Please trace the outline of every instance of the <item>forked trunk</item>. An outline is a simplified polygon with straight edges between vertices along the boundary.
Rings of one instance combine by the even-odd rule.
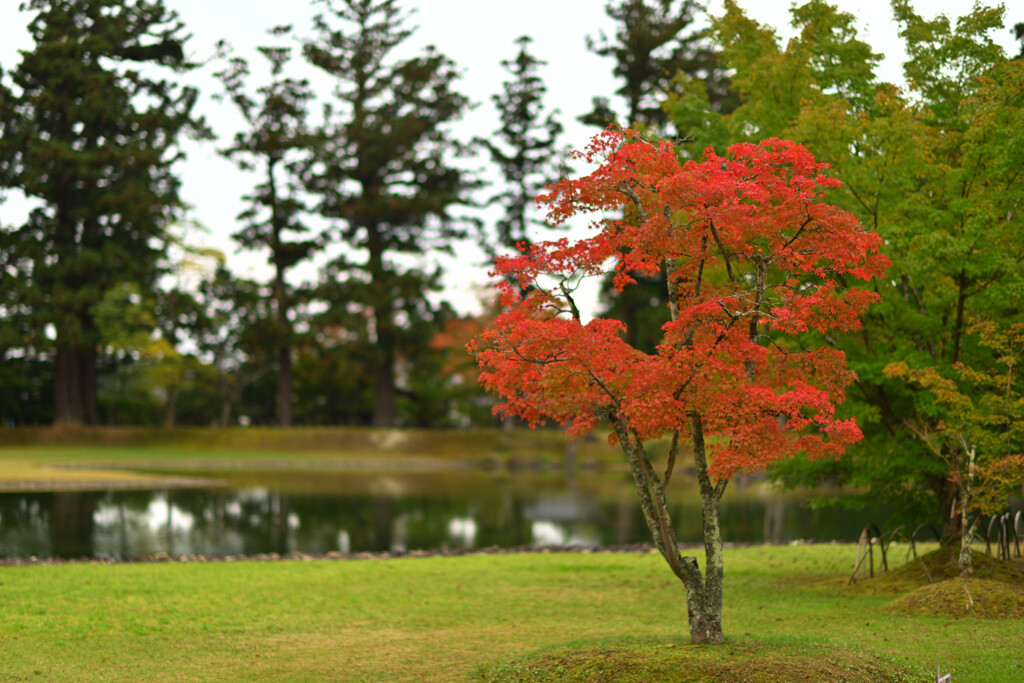
[[[683,582],[686,588],[687,610],[691,641],[695,644],[721,644],[725,642],[722,625],[723,581],[721,544],[720,537],[717,546],[712,550],[708,548],[706,541],[705,555],[706,563],[704,575],[699,581]],[[692,564],[695,570],[699,574],[696,564],[696,558],[688,557],[683,560]],[[717,509],[714,523],[717,527]]]
[[[705,570],[702,575],[696,557],[683,557],[680,553],[664,490],[670,480],[677,450],[675,439],[664,478],[655,473],[641,440],[629,431],[623,421],[612,416],[611,422],[629,460],[645,520],[657,548],[672,570],[683,584],[686,592],[687,613],[691,642],[697,644],[720,644],[725,642],[722,626],[723,573],[722,541],[719,522],[719,503],[726,481],[712,484],[707,471],[702,428],[700,417],[692,419],[694,458],[700,485],[705,553]]]
[[[725,642],[722,626],[722,588],[720,580],[717,585],[709,584],[705,578],[704,585],[699,588],[695,587],[687,587],[687,610],[691,641],[695,644],[721,644]]]
[[[694,460],[702,502],[702,527],[705,550],[705,568],[704,575],[698,590],[694,590],[687,586],[688,612],[692,642],[719,644],[724,642],[722,623],[724,565],[723,559],[719,509],[720,500],[725,488],[725,480],[713,485],[708,474],[702,423],[699,417],[692,417],[691,423]]]

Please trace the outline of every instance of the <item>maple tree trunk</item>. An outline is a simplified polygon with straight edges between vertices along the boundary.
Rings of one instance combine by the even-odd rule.
[[[724,568],[719,520],[718,500],[704,499],[702,510],[706,565],[703,579],[699,582],[684,583],[686,587],[688,621],[692,644],[724,644],[724,634],[722,628],[723,586]],[[689,561],[698,573],[696,558],[683,558]]]
[[[693,416],[691,420],[692,442],[695,467],[702,500],[702,527],[704,539],[706,565],[703,579],[697,591],[687,587],[689,622],[692,642],[719,644],[724,642],[722,622],[724,564],[722,553],[722,539],[720,525],[719,505],[725,486],[724,480],[717,485],[712,484],[708,471],[701,417]]]
[[[702,429],[699,418],[694,419],[696,430],[693,435],[695,463],[701,488],[703,529],[706,567],[702,576],[696,557],[683,557],[680,552],[665,493],[671,468],[661,480],[655,472],[640,440],[631,435],[625,422],[612,415],[611,422],[619,438],[620,444],[628,458],[640,500],[642,512],[656,547],[685,588],[691,642],[695,644],[721,644],[725,641],[722,629],[723,575],[722,541],[719,520],[719,502],[725,485],[712,485],[707,472]]]

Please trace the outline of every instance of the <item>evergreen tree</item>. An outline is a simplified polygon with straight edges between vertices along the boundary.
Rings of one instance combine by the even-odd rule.
[[[395,313],[425,299],[427,291],[436,285],[436,274],[404,265],[434,249],[450,250],[453,240],[463,234],[450,212],[470,187],[466,174],[449,163],[457,148],[446,129],[467,108],[468,100],[453,88],[458,74],[452,62],[430,46],[418,56],[399,59],[392,54],[411,34],[394,0],[321,0],[328,12],[315,17],[316,37],[304,45],[308,60],[338,80],[334,93],[337,103],[325,110],[324,139],[316,149],[316,164],[308,176],[308,188],[319,197],[318,213],[339,223],[336,233],[346,250],[327,271],[345,279],[353,301],[330,301],[333,307],[359,302],[372,317],[376,350],[374,424],[381,426],[397,424],[395,359],[404,333]]]
[[[691,23],[700,5],[693,0],[622,0],[606,4],[605,12],[618,25],[613,38],[601,32],[598,39],[587,37],[587,48],[599,56],[613,58],[615,62],[613,73],[622,83],[616,94],[624,99],[627,107],[624,121],[607,97],[594,97],[592,111],[579,118],[581,122],[603,128],[613,123],[635,127],[639,124],[661,128],[667,123],[667,117],[661,106],[663,95],[671,89],[673,80],[679,72],[705,81],[709,97],[718,108],[729,110],[737,104],[736,96],[729,90],[729,82],[720,69],[702,31],[683,33]]]
[[[486,239],[484,247],[492,258],[499,251],[515,248],[518,243],[527,240],[529,221],[526,214],[542,187],[560,178],[557,139],[563,129],[557,118],[557,110],[544,114],[543,98],[547,89],[537,74],[538,68],[547,63],[534,57],[528,50],[531,39],[522,35],[515,42],[520,48],[513,61],[505,60],[500,63],[512,79],[503,83],[502,93],[493,95],[492,100],[499,113],[501,124],[492,137],[479,140],[501,172],[506,185],[506,190],[491,197],[490,202],[500,204],[505,214],[496,224],[497,234],[493,244]]]
[[[50,325],[54,331],[55,423],[97,423],[97,361],[101,340],[93,311],[109,291],[128,286],[151,293],[160,272],[158,262],[165,248],[164,229],[181,208],[173,164],[183,156],[177,141],[184,132],[207,137],[205,126],[192,112],[198,92],[167,79],[160,66],[179,74],[193,67],[184,57],[184,28],[175,12],[167,10],[162,0],[27,0],[22,9],[36,13],[28,26],[35,43],[10,75],[14,87],[5,89],[0,107],[2,181],[40,202],[24,224],[4,231],[5,271],[2,297],[27,321],[25,345],[48,347],[44,332]]]
[[[252,250],[267,249],[274,272],[270,297],[274,326],[271,339],[276,348],[277,384],[277,423],[284,427],[292,424],[292,355],[295,333],[291,315],[304,293],[290,286],[286,280],[288,271],[311,255],[316,246],[315,240],[288,239],[290,235],[302,235],[309,230],[300,220],[305,208],[298,194],[301,182],[299,175],[304,163],[312,137],[307,126],[307,107],[313,96],[307,80],[285,76],[285,69],[291,57],[290,47],[264,46],[257,49],[270,62],[270,81],[257,89],[254,97],[246,91],[246,82],[251,72],[245,59],[235,57],[230,59],[229,67],[217,74],[223,83],[228,97],[242,114],[248,129],[236,134],[232,145],[221,152],[242,169],[259,173],[261,180],[252,193],[245,196],[250,205],[239,216],[245,227],[233,236],[243,248]],[[287,36],[292,27],[282,26],[270,30],[274,37]],[[227,55],[227,46],[221,43],[222,54]]]

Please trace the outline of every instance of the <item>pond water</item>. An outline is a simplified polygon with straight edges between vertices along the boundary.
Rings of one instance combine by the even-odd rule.
[[[650,541],[628,473],[585,473],[569,482],[559,474],[519,474],[458,471],[397,474],[342,473],[294,474],[224,473],[226,487],[137,491],[77,491],[0,493],[0,557],[127,558],[156,554],[221,556],[269,553],[402,552],[423,549],[572,545],[590,546],[638,543]],[[808,510],[804,496],[774,493],[763,482],[730,487],[722,504],[722,527],[726,542],[784,542],[796,539],[856,540],[867,522],[883,523],[885,515],[836,509]],[[680,502],[673,510],[680,542],[701,540],[700,511],[694,483],[681,481],[669,497]]]

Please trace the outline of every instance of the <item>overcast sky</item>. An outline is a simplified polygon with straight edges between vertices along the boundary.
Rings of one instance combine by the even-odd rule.
[[[408,0],[400,5],[414,11],[408,24],[419,27],[406,44],[407,55],[432,43],[462,69],[461,90],[479,105],[454,127],[456,136],[463,139],[491,133],[497,126],[497,115],[489,99],[507,78],[498,63],[515,55],[514,39],[524,34],[533,37],[532,54],[549,63],[540,73],[549,88],[547,106],[561,110],[562,144],[581,148],[593,132],[574,120],[589,109],[592,96],[613,92],[617,85],[611,76],[612,60],[597,57],[585,49],[585,36],[615,31],[604,11],[605,0],[524,0],[496,2],[473,0]],[[214,103],[209,96],[218,89],[211,75],[215,68],[208,66],[187,78],[203,91],[199,108],[222,141],[215,144],[188,145],[188,160],[180,167],[183,199],[193,207],[192,217],[212,231],[202,241],[225,252],[234,271],[263,279],[267,275],[266,254],[238,253],[229,235],[238,228],[235,217],[242,208],[241,196],[251,188],[251,180],[215,152],[235,131],[240,121],[227,104]],[[226,38],[241,56],[250,57],[258,73],[255,46],[264,44],[268,27],[292,23],[299,36],[308,35],[315,6],[296,0],[166,0],[167,7],[177,11],[193,36],[188,46],[197,61],[211,57],[216,40]],[[841,8],[858,16],[861,37],[887,57],[879,76],[891,82],[902,82],[901,66],[905,58],[887,0],[834,0]],[[487,279],[480,252],[464,247],[457,261],[442,260],[448,271],[446,296],[464,311],[476,308],[472,284],[482,285]],[[0,66],[8,70],[19,62],[18,50],[32,48],[26,29],[29,14],[17,11],[18,0],[0,0]],[[739,0],[753,18],[778,28],[783,36],[789,36],[789,2],[782,0]],[[954,18],[969,12],[974,0],[917,0],[918,12],[930,17],[940,12]],[[0,208],[0,221],[10,224],[19,221],[27,205],[12,195]],[[1009,31],[993,37],[1008,48],[1014,44]],[[1023,9],[1008,17],[1007,24],[1024,21]],[[722,0],[711,0],[711,13],[722,12]],[[326,90],[331,84],[321,79],[313,84]]]

